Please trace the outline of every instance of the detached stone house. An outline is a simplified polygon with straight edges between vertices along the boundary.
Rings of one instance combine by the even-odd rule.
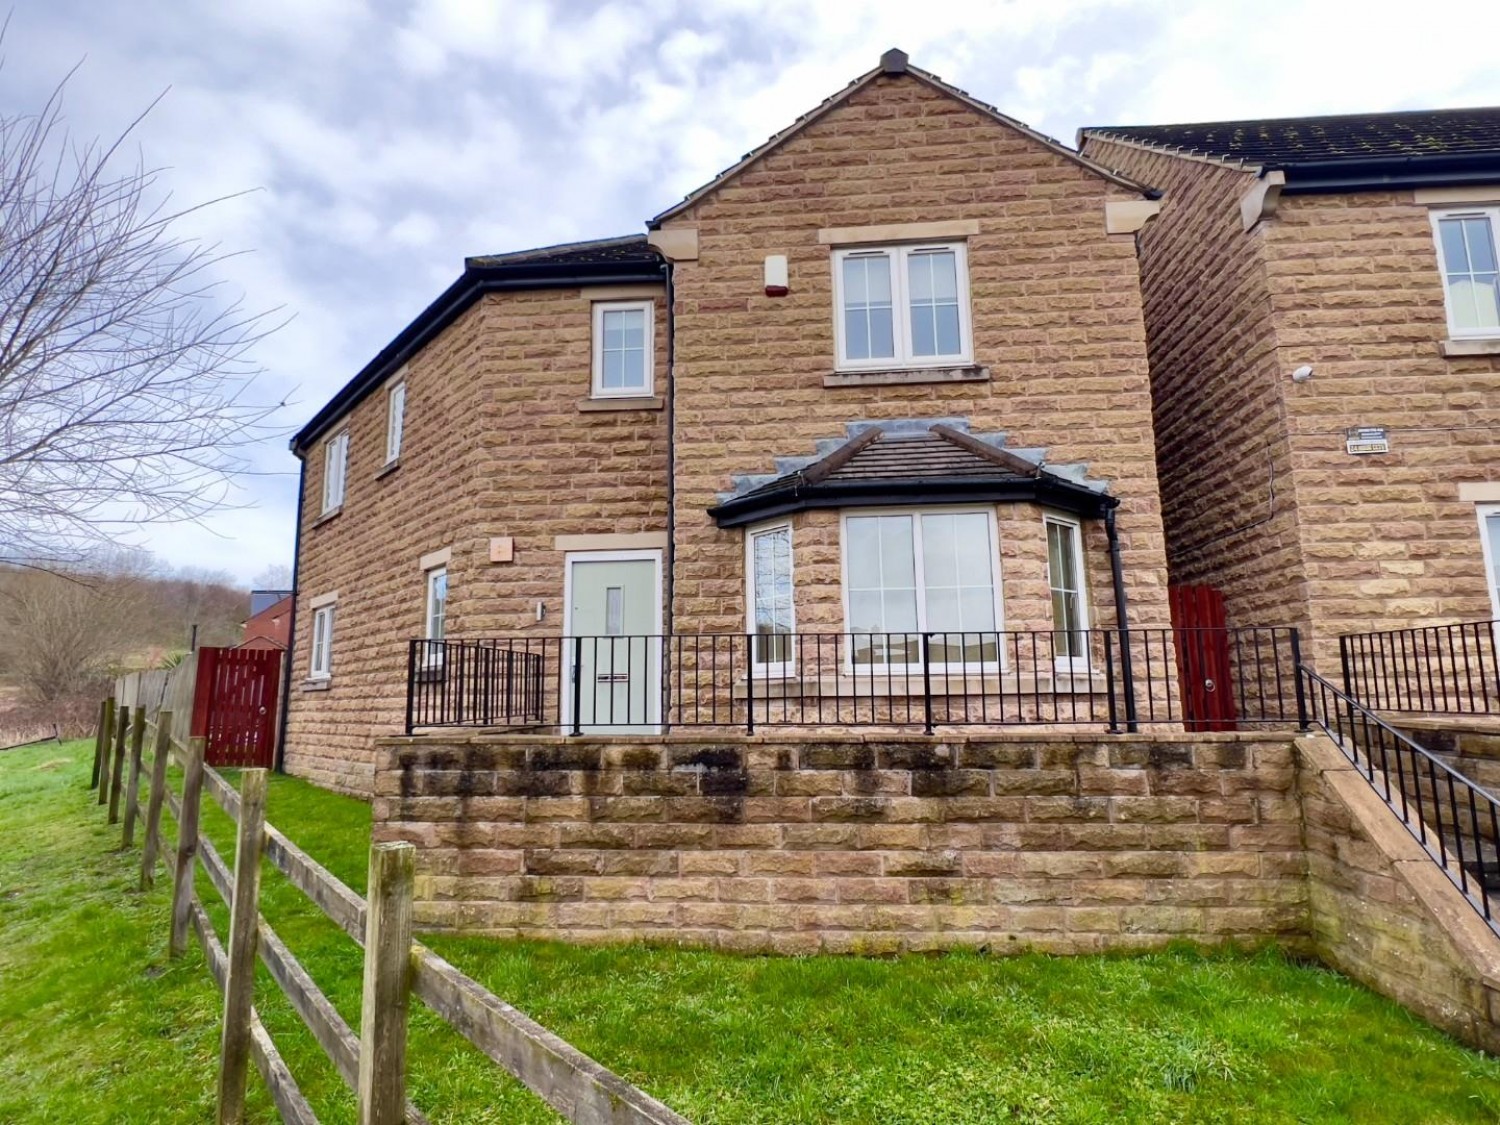
[[[443,706],[470,659],[412,639],[506,638],[474,663],[517,660],[543,728],[610,726],[616,732],[717,721],[693,683],[726,684],[733,709],[758,692],[818,726],[801,693],[853,682],[879,698],[870,716],[907,719],[923,670],[940,678],[927,694],[956,692],[957,671],[1034,698],[1036,712],[1099,690],[1095,630],[1118,626],[1123,600],[1140,635],[1161,634],[1157,671],[1170,648],[1166,569],[1135,235],[1158,206],[1145,188],[940,81],[896,52],[632,236],[468,259],[462,276],[328,403],[292,442],[303,469],[286,767],[340,789],[369,790],[374,736],[402,731],[409,684]],[[606,652],[562,642],[577,635],[640,638]],[[838,727],[849,715],[832,709],[821,725]],[[1164,675],[1142,694],[1173,690]]]
[[[1320,665],[1336,671],[1338,634],[1500,617],[1500,271],[1500,108],[1271,120],[1083,129],[1078,142],[1090,159],[1161,190],[1161,212],[1137,235],[1153,383],[1158,465],[1171,486],[1165,517],[1172,583],[1205,584],[1223,591],[1231,621],[1297,625],[1317,640]]]

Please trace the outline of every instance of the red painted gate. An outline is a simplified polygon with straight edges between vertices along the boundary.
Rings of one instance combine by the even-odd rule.
[[[1185,726],[1190,731],[1237,730],[1235,702],[1232,688],[1229,638],[1224,597],[1219,590],[1202,584],[1169,587],[1169,598]]]
[[[277,711],[282,653],[277,649],[199,648],[191,732],[192,736],[206,738],[206,762],[213,766],[272,767],[276,735]]]

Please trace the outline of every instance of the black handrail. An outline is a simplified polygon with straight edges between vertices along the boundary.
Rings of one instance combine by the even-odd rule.
[[[1382,719],[1362,703],[1304,666],[1299,669],[1311,721],[1329,735],[1443,872],[1497,934],[1500,928],[1494,909],[1493,892],[1500,890],[1500,801]]]
[[[1379,711],[1434,714],[1500,714],[1500,654],[1496,653],[1500,621],[1488,620],[1416,628],[1345,634],[1339,638],[1344,693]]]

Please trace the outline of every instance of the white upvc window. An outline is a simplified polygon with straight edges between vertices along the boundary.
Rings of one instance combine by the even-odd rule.
[[[1492,619],[1500,621],[1500,505],[1480,505],[1477,510],[1480,525],[1481,545],[1487,586],[1492,602]]]
[[[1051,598],[1054,659],[1060,669],[1085,670],[1089,665],[1088,639],[1089,623],[1081,526],[1076,520],[1048,514],[1044,519],[1047,541],[1047,572]]]
[[[344,499],[349,439],[349,432],[345,430],[327,440],[324,447],[324,469],[321,513],[327,514],[341,507]]]
[[[1500,337],[1500,256],[1496,253],[1500,239],[1500,206],[1433,211],[1432,220],[1443,279],[1449,330],[1453,337],[1481,338]]]
[[[757,674],[777,675],[788,674],[795,664],[795,644],[794,593],[791,526],[787,522],[749,529],[746,535],[747,608],[747,630],[752,636],[752,666]]]
[[[654,389],[653,350],[654,324],[654,301],[594,302],[593,307],[593,362],[592,395],[597,398],[651,396]]]
[[[387,394],[387,435],[385,464],[389,465],[397,461],[400,455],[404,428],[404,413],[406,397],[406,382],[402,380],[390,387]]]
[[[427,572],[426,593],[425,636],[428,641],[441,642],[445,639],[446,611],[448,592],[448,576],[446,567],[437,567]]]
[[[962,242],[839,249],[833,255],[837,364],[842,370],[883,369],[905,366],[945,366],[969,362],[972,354],[966,247]]]
[[[854,670],[921,665],[921,633],[931,633],[931,664],[949,668],[999,670],[1002,620],[998,568],[998,540],[993,510],[943,509],[847,514],[843,517],[843,556],[846,621]]]
[[[315,680],[329,679],[331,675],[331,655],[333,636],[335,605],[327,604],[313,610],[309,677]]]

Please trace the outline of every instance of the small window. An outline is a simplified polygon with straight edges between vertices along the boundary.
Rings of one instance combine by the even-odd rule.
[[[1087,643],[1088,620],[1080,525],[1073,521],[1050,516],[1045,519],[1048,550],[1048,579],[1051,596],[1054,657],[1059,666],[1086,668],[1089,658]]]
[[[310,679],[328,679],[331,675],[331,654],[335,608],[332,604],[315,608],[313,615],[310,666]]]
[[[425,624],[425,637],[430,641],[440,642],[445,639],[446,607],[448,588],[448,579],[446,567],[441,567],[429,571],[427,575],[427,594]]]
[[[997,543],[992,512],[986,511],[936,511],[845,516],[843,541],[848,628],[855,667],[921,664],[921,634],[929,632],[932,662],[936,665],[967,666],[990,664],[998,667],[1000,614],[996,575]]]
[[[1500,258],[1497,254],[1497,243],[1500,239],[1500,208],[1484,208],[1462,211],[1434,212],[1433,221],[1444,285],[1449,328],[1453,337],[1500,337]]]
[[[404,411],[406,392],[405,382],[401,381],[392,386],[388,392],[387,413],[387,439],[385,463],[389,465],[398,460],[401,451],[404,423]]]
[[[344,431],[328,440],[325,445],[324,475],[322,501],[322,513],[326,514],[341,507],[344,499],[349,436],[348,431]]]
[[[838,367],[846,369],[888,368],[894,366],[941,366],[970,361],[968,286],[965,245],[956,243],[842,250],[834,253],[834,278]]]
[[[1491,596],[1493,619],[1500,620],[1500,506],[1482,506],[1478,510],[1481,532],[1481,546],[1485,569],[1487,587]]]
[[[654,303],[650,301],[633,302],[598,302],[594,304],[593,343],[593,397],[644,397],[653,394],[653,349]]]
[[[760,671],[782,673],[793,664],[794,626],[793,584],[790,525],[781,524],[752,530],[747,534],[748,628],[752,636],[752,664]]]

